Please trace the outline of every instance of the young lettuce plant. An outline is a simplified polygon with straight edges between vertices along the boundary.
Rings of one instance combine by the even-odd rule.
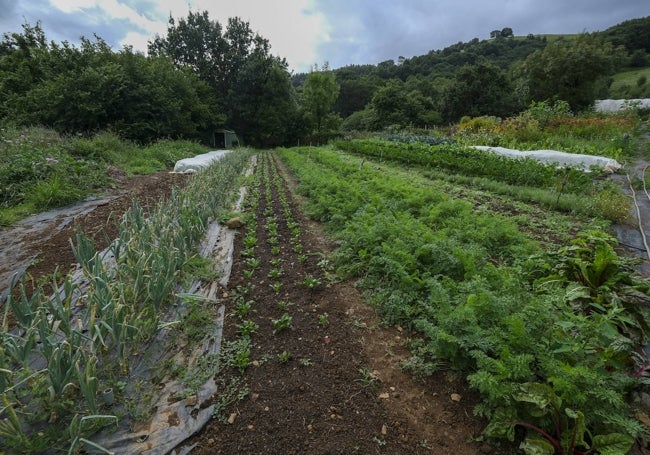
[[[272,325],[274,329],[272,333],[276,334],[285,330],[291,327],[292,321],[292,316],[285,312],[280,318],[272,320]]]

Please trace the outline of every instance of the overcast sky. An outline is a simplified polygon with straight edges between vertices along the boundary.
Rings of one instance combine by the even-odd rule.
[[[35,24],[39,19],[48,39],[58,42],[65,40],[77,45],[80,36],[92,37],[96,33],[118,51],[123,45],[131,45],[137,50],[146,51],[147,42],[157,34],[164,35],[170,13],[175,18],[186,17],[190,8],[194,11],[207,10],[211,19],[225,24],[228,17],[237,16],[249,22],[252,29],[271,41],[272,54],[287,58],[292,70],[299,72],[308,71],[313,64],[321,65],[327,61],[332,68],[353,64],[374,64],[403,56],[407,58],[475,38],[488,39],[490,31],[510,27],[516,35],[559,33],[574,33],[600,31],[628,19],[650,16],[650,0],[158,0],[0,0],[0,32],[20,31],[23,23]]]

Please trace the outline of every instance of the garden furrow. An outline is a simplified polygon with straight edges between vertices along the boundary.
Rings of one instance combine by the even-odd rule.
[[[478,453],[479,446],[466,442],[472,430],[462,426],[464,433],[442,424],[449,436],[446,441],[441,431],[429,441],[403,414],[388,411],[410,395],[400,382],[391,383],[388,374],[381,376],[366,353],[365,340],[374,324],[371,310],[364,311],[346,285],[335,280],[329,256],[297,208],[273,154],[264,152],[260,157],[256,179],[252,182],[245,229],[238,243],[239,260],[235,261],[230,290],[222,297],[226,303],[226,320],[224,330],[224,350],[229,353],[229,368],[216,376],[222,392],[215,395],[216,419],[188,443],[197,445],[193,453],[245,453],[249,454],[334,453],[430,453],[431,448],[438,447],[437,453]],[[435,407],[430,411],[439,417],[448,411]],[[399,342],[391,349],[400,350]],[[480,432],[480,425],[472,431]]]

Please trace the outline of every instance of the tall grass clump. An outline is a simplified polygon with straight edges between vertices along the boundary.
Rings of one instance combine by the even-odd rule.
[[[74,156],[98,161],[123,168],[128,174],[148,174],[167,169],[172,168],[178,160],[203,153],[207,150],[205,146],[192,141],[163,139],[155,143],[143,146],[123,140],[113,132],[101,132],[92,137],[71,139],[66,145],[66,149]]]
[[[143,147],[121,139],[113,132],[101,132],[91,137],[62,137],[55,132],[44,128],[29,128],[19,129],[8,126],[0,129],[0,225],[8,225],[20,218],[32,213],[73,203],[110,186],[109,166],[121,167],[128,174],[148,174],[171,168],[177,160],[205,152],[205,147],[194,142],[164,140]]]

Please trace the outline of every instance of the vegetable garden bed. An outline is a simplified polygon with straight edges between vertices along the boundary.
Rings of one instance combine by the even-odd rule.
[[[119,417],[146,426],[153,410],[145,406],[151,393],[165,376],[185,385],[181,401],[195,394],[199,372],[216,375],[217,392],[207,403],[215,419],[185,446],[197,453],[515,453],[507,439],[524,438],[523,428],[530,428],[523,447],[579,453],[589,447],[621,454],[647,431],[635,417],[648,411],[630,406],[630,395],[644,391],[647,360],[631,353],[645,337],[648,284],[630,272],[629,263],[615,254],[612,239],[602,233],[605,223],[585,217],[586,211],[566,211],[560,204],[533,202],[539,195],[523,196],[526,182],[509,182],[498,178],[498,163],[491,168],[495,175],[449,174],[438,166],[358,156],[323,147],[290,149],[261,154],[257,173],[250,180],[245,212],[237,215],[244,225],[237,237],[232,279],[228,289],[212,290],[209,300],[225,305],[223,350],[200,368],[188,371],[179,359],[161,364],[161,376],[138,386],[124,380],[123,372],[103,362],[110,357],[121,358],[112,336],[105,341],[106,351],[89,351],[99,363],[72,363],[72,374],[86,380],[86,389],[62,388],[61,392],[76,394],[54,418],[57,425],[69,425],[64,436],[45,431],[40,438],[9,440],[23,451],[40,452],[43,440],[72,452],[91,441],[97,423],[112,423],[111,406],[103,403],[91,411],[93,379],[108,382],[123,401],[122,390],[138,390],[139,397]],[[49,372],[28,370],[24,365],[10,373],[14,384],[5,399],[22,387],[21,401],[3,405],[5,414],[17,409],[18,424],[34,409],[46,416],[37,401],[26,400],[33,385],[47,386]],[[190,353],[194,349],[180,339],[199,339],[216,315],[199,299],[178,319],[179,347]],[[310,218],[323,222],[336,244],[332,243],[302,216],[292,194],[297,191]],[[204,232],[205,222],[194,216],[192,197],[177,216],[190,218],[196,232]],[[184,269],[214,281],[204,263],[187,260]],[[356,281],[379,314],[380,320],[361,300],[346,278]],[[88,244],[77,242],[78,255],[87,268],[94,268]],[[546,185],[547,202],[557,199],[557,190]],[[137,352],[137,341],[124,338],[126,349]],[[126,223],[138,227],[142,216],[136,213]],[[493,445],[488,447],[481,439],[485,427]],[[14,435],[16,419],[4,422]],[[148,317],[133,323],[141,331]],[[19,310],[17,320],[31,315]],[[37,307],[35,320],[44,320]],[[291,175],[299,182],[294,190]]]

